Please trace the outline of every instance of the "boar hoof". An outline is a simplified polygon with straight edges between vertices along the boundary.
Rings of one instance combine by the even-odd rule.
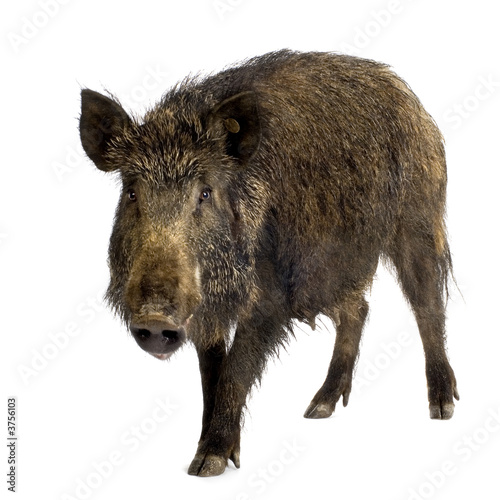
[[[317,419],[330,417],[334,411],[335,407],[330,404],[326,403],[321,403],[317,404],[312,402],[307,409],[304,415],[305,418]]]
[[[430,418],[433,419],[446,420],[451,419],[454,413],[454,403],[446,403],[442,404],[432,404],[429,406],[430,412]]]
[[[225,470],[227,462],[224,458],[214,455],[208,455],[201,457],[195,457],[192,462],[188,470],[188,474],[192,475],[196,475],[200,477],[208,477],[221,475]]]

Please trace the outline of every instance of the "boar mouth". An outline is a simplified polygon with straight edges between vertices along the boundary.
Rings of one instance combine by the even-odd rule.
[[[169,352],[171,353],[150,353],[151,355],[160,360],[167,360],[172,356],[173,352]]]

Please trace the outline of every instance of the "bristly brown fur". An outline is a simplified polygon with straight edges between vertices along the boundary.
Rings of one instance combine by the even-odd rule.
[[[294,319],[313,324],[317,314],[327,314],[337,325],[337,340],[327,377],[305,414],[314,419],[331,415],[340,396],[347,405],[363,326],[369,310],[363,294],[371,285],[380,257],[394,268],[404,294],[415,313],[425,351],[431,418],[451,418],[454,397],[458,397],[455,378],[445,352],[445,292],[452,265],[445,227],[446,167],[443,139],[435,123],[410,88],[383,63],[330,53],[301,53],[284,50],[257,57],[212,76],[188,78],[169,91],[141,120],[128,117],[117,102],[84,89],[80,129],[85,150],[100,169],[120,172],[124,186],[110,243],[111,281],[107,298],[128,324],[153,313],[165,316],[171,324],[183,325],[199,354],[204,394],[203,434],[189,473],[209,476],[223,471],[229,457],[239,465],[239,435],[241,415],[249,389],[261,377],[266,361],[289,337]],[[231,326],[238,325],[231,349],[226,349]]]

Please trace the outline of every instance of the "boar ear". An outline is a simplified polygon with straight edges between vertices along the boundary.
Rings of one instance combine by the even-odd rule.
[[[242,162],[248,161],[258,149],[261,137],[261,132],[256,94],[251,91],[247,91],[235,95],[216,105],[210,114],[208,122],[209,127],[214,126],[216,122],[221,123],[227,134],[227,151],[229,155],[239,159]]]
[[[103,95],[89,89],[84,89],[81,93],[82,104],[80,122],[80,136],[83,148],[88,156],[100,170],[107,171],[113,170],[116,166],[111,164],[106,157],[111,141],[122,134],[130,123],[130,118],[119,104],[111,99]]]

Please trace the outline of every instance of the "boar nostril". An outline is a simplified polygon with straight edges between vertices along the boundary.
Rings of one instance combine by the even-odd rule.
[[[145,329],[139,329],[137,332],[137,336],[138,336],[140,340],[146,340],[151,336],[151,332],[149,330]]]
[[[163,330],[162,333],[163,338],[167,340],[167,342],[169,342],[176,341],[178,337],[178,331],[174,330]]]

